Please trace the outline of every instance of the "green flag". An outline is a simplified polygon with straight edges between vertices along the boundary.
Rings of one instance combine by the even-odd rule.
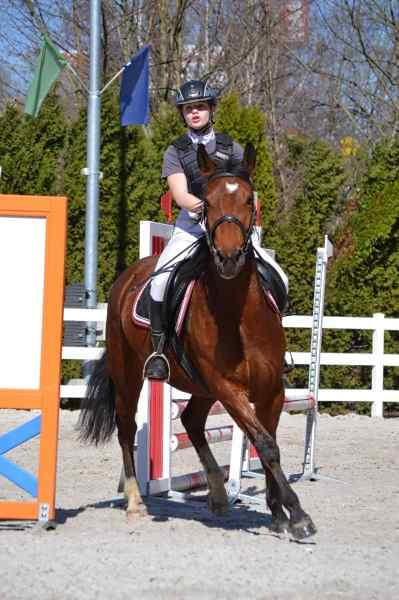
[[[39,57],[34,76],[29,88],[25,103],[24,112],[35,118],[37,117],[41,106],[51,87],[67,63],[66,59],[62,56],[47,36],[45,36],[43,45]]]

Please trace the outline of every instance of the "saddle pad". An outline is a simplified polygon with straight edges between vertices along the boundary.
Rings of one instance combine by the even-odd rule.
[[[277,313],[281,316],[281,312],[273,295],[270,290],[265,290],[264,288],[265,297],[266,295],[266,300],[271,308]]]
[[[150,328],[150,281],[148,281],[142,288],[138,294],[134,303],[132,311],[132,316],[133,322],[142,327],[146,328]],[[180,305],[175,325],[176,334],[179,336],[183,327],[184,321],[191,298],[193,289],[195,284],[195,280],[192,280],[188,285]]]

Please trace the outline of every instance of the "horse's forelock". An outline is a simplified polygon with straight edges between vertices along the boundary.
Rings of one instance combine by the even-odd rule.
[[[249,180],[245,179],[234,174],[215,176],[208,186],[208,192],[207,196],[210,205],[214,205],[217,200],[225,197],[230,198],[234,197],[235,201],[248,196],[248,195],[252,190],[252,186]]]

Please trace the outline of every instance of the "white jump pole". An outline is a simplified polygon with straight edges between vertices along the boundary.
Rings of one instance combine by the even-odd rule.
[[[309,379],[308,384],[309,392],[313,397],[315,402],[314,407],[307,412],[307,420],[305,438],[305,449],[302,478],[311,480],[316,478],[315,455],[315,446],[318,410],[318,397],[320,377],[320,361],[324,307],[326,275],[328,259],[333,255],[333,246],[326,235],[325,240],[324,247],[318,248],[317,252],[315,276],[314,289],[313,312],[313,322],[311,336],[311,355],[309,369]]]

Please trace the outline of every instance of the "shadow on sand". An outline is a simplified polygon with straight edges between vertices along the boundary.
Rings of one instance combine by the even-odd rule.
[[[171,519],[180,519],[199,522],[207,527],[228,530],[241,530],[256,535],[260,534],[259,530],[264,528],[269,529],[271,522],[271,515],[265,512],[266,508],[264,503],[259,503],[259,499],[264,497],[264,491],[259,494],[259,489],[251,486],[245,490],[245,496],[253,496],[256,503],[252,504],[250,500],[238,501],[232,506],[228,515],[221,517],[215,516],[208,510],[207,501],[207,492],[205,491],[194,494],[185,494],[184,499],[164,496],[152,496],[144,499],[148,514],[147,518],[151,518],[155,522],[165,522]],[[122,496],[112,499],[89,504],[75,509],[57,509],[57,515],[56,519],[58,524],[63,524],[89,509],[103,510],[107,509],[125,511],[125,502]]]

